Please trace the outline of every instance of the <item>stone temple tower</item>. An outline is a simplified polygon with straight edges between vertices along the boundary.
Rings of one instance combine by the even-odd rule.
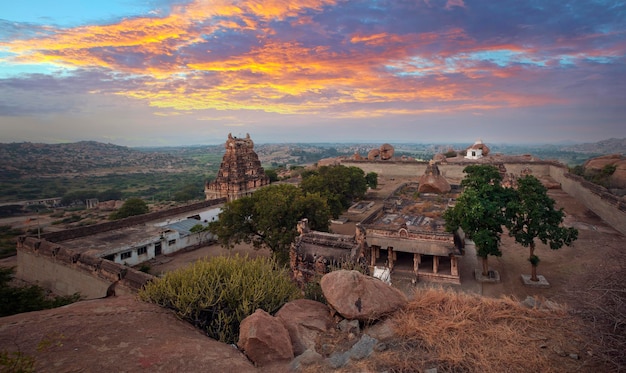
[[[207,200],[225,197],[229,202],[243,196],[251,195],[256,189],[269,184],[269,177],[265,174],[257,155],[254,151],[254,144],[248,133],[245,139],[234,137],[229,133],[225,146],[226,151],[223,157],[219,171],[215,180],[205,184],[205,194]]]

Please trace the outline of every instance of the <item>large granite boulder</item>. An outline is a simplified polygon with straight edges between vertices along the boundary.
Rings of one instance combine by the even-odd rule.
[[[258,308],[254,313],[243,320],[240,325],[240,335],[237,345],[253,363],[258,366],[264,366],[279,361],[284,361],[293,359],[294,355],[289,334],[286,328],[279,319]]]
[[[289,334],[293,348],[294,354],[298,356],[308,349],[315,350],[316,339],[320,333],[327,332],[332,325],[332,320],[329,307],[322,303],[306,299],[298,299],[285,304],[276,314],[276,317],[282,321],[286,328]]]
[[[329,305],[345,318],[367,321],[377,320],[404,306],[407,302],[406,296],[399,290],[375,278],[364,275],[356,271],[339,270],[331,272],[323,276],[320,282],[323,293]]]
[[[127,295],[78,302],[59,308],[19,314],[0,318],[0,349],[11,354],[18,352],[34,360],[33,371],[42,372],[221,372],[253,373],[258,371],[241,352],[229,345],[212,339],[188,323],[177,318],[174,312],[155,305],[139,301],[136,296]]]
[[[603,168],[608,165],[612,165],[616,167],[614,173],[608,178],[613,187],[620,188],[626,188],[626,158],[620,154],[613,154],[604,156],[593,158],[586,161],[583,166],[587,170],[602,171]]]

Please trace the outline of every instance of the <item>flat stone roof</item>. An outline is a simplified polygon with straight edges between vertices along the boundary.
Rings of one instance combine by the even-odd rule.
[[[120,248],[128,248],[141,246],[149,243],[158,241],[158,238],[162,232],[170,228],[158,227],[148,224],[142,224],[105,232],[102,232],[87,236],[60,242],[63,246],[74,250],[80,253],[84,253],[91,254],[95,256],[101,256],[108,251],[115,252]]]
[[[421,193],[417,192],[419,184],[413,182],[405,184],[392,193],[385,201],[383,208],[364,221],[363,225],[371,229],[391,230],[397,231],[406,225],[407,231],[421,232],[426,233],[430,232],[442,234],[446,233],[445,226],[445,221],[442,217],[443,212],[455,201],[458,194],[458,190],[454,189],[450,192],[445,194]]]

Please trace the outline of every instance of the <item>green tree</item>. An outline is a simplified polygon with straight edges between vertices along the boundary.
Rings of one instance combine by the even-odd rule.
[[[378,174],[375,172],[369,172],[369,173],[365,175],[366,182],[369,188],[374,189],[377,187],[378,183]]]
[[[120,200],[122,197],[122,193],[119,189],[110,188],[98,194],[98,199],[101,201]]]
[[[278,175],[276,169],[268,169],[263,171],[265,172],[265,173],[269,178],[270,183],[272,183],[278,181]]]
[[[182,202],[186,202],[201,197],[201,193],[199,193],[203,190],[194,184],[187,184],[181,189],[174,193],[173,198],[175,201]]]
[[[543,244],[547,244],[551,249],[556,250],[565,245],[569,246],[578,236],[578,231],[574,228],[570,228],[561,226],[565,214],[562,209],[555,209],[555,201],[547,195],[547,189],[538,179],[530,174],[518,180],[517,198],[511,199],[507,206],[508,223],[509,235],[515,238],[516,242],[529,249],[529,259],[532,271],[531,280],[538,281],[536,270],[540,259],[535,255],[536,239],[540,240]]]
[[[501,179],[498,169],[490,165],[471,165],[464,169],[466,176],[461,183],[464,188],[463,192],[456,202],[455,206],[446,210],[443,216],[446,221],[446,229],[451,232],[455,232],[458,228],[462,229],[466,236],[474,242],[477,250],[477,255],[482,258],[482,276],[488,276],[488,255],[501,256],[502,252],[499,247],[503,230],[502,226],[506,224],[505,207],[507,202],[511,197],[511,191],[502,187],[500,183]]]
[[[144,214],[149,212],[149,208],[145,201],[139,198],[130,198],[124,202],[124,204],[118,210],[110,215],[110,220],[115,220],[124,218],[132,216]]]
[[[271,250],[275,258],[280,263],[285,265],[288,261],[289,246],[297,235],[297,222],[303,218],[308,218],[312,229],[324,231],[328,230],[330,214],[326,201],[318,194],[304,194],[298,187],[288,184],[280,184],[265,187],[258,190],[250,196],[244,197],[225,204],[217,220],[209,224],[209,231],[217,236],[217,240],[225,247],[232,247],[239,242],[252,243],[255,248],[267,247]]]
[[[300,186],[305,193],[317,193],[326,198],[333,217],[337,217],[351,205],[356,200],[363,198],[367,190],[367,182],[363,170],[357,167],[348,167],[341,165],[335,166],[323,166],[314,171],[308,171],[302,175],[303,178]]]

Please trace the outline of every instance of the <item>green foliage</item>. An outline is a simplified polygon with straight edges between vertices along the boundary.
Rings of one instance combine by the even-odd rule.
[[[449,150],[443,155],[447,158],[452,158],[457,156],[457,152],[451,149],[452,150]]]
[[[66,206],[74,204],[82,204],[85,200],[93,198],[97,198],[98,192],[99,191],[91,189],[93,190],[83,190],[73,191],[68,193],[63,196],[60,202],[61,205]]]
[[[142,264],[139,269],[139,271],[150,274],[151,266],[148,264]]]
[[[193,233],[198,233],[207,230],[208,227],[205,226],[201,224],[197,224],[190,228],[190,232]]]
[[[336,218],[344,211],[349,208],[353,201],[363,198],[367,190],[367,182],[363,170],[355,166],[348,167],[341,165],[335,166],[323,166],[314,171],[307,171],[303,176],[300,186],[305,193],[317,193],[326,199],[331,212],[332,216]]]
[[[139,198],[130,198],[124,202],[124,204],[118,210],[110,215],[110,220],[115,220],[124,218],[132,216],[144,214],[149,212],[149,208],[145,201]]]
[[[239,325],[243,319],[259,308],[273,315],[283,304],[300,297],[301,292],[290,280],[287,271],[279,266],[275,261],[264,258],[249,259],[245,257],[216,257],[209,260],[198,261],[188,267],[167,273],[164,277],[148,284],[140,291],[139,296],[142,300],[152,302],[164,307],[175,310],[179,316],[206,332],[210,337],[226,343],[236,343],[238,339]]]
[[[530,249],[529,260],[533,261],[536,238],[554,250],[558,249],[565,245],[569,246],[578,236],[578,231],[574,228],[561,226],[564,216],[563,209],[555,209],[555,201],[547,195],[547,188],[531,174],[519,179],[516,197],[510,200],[506,207],[506,214],[508,218],[507,225],[510,237],[515,237],[515,241],[521,245]],[[533,279],[535,274],[533,264]]]
[[[278,181],[278,175],[276,169],[266,169],[268,170],[264,170],[266,175],[269,177],[270,184],[276,181]]]
[[[483,259],[483,274],[486,275],[488,270],[487,259],[489,255],[498,256],[503,255],[499,249],[502,227],[506,222],[504,208],[513,195],[511,190],[503,188],[500,183],[501,179],[498,169],[490,165],[470,165],[463,170],[467,175],[462,181],[461,185],[465,188],[462,194],[458,199],[454,207],[446,210],[443,216],[446,221],[446,229],[452,233],[460,227],[467,236],[476,243],[477,255]]]
[[[528,259],[532,266],[534,267],[538,266],[538,265],[540,261],[539,257],[535,255],[533,255],[528,258],[530,259]]]
[[[288,251],[292,241],[297,235],[297,222],[303,218],[308,218],[312,229],[324,231],[328,230],[330,213],[325,200],[317,194],[304,194],[298,187],[288,184],[275,184],[260,189],[251,195],[226,203],[223,207],[218,220],[209,223],[209,231],[218,237],[218,241],[225,247],[231,247],[241,242],[251,243],[257,248],[268,247],[278,262],[284,264],[288,262]]]
[[[365,177],[367,185],[372,189],[374,189],[377,187],[378,183],[378,174],[375,172],[371,172],[367,174],[366,173]]]
[[[38,286],[12,287],[9,283],[13,276],[13,268],[0,268],[0,317],[8,316],[15,314],[59,307],[80,300],[80,294],[75,294],[71,296],[66,296],[48,297],[45,290]]]
[[[119,189],[111,188],[99,193],[98,193],[97,197],[99,201],[120,200],[122,199],[122,193]]]
[[[29,356],[19,351],[10,352],[6,351],[0,351],[0,372],[5,373],[28,373],[36,371],[34,370],[35,359],[31,356]]]
[[[586,169],[582,166],[578,165],[572,168],[569,168],[569,172],[576,175],[581,176],[585,179],[595,184],[603,186],[607,188],[611,188],[612,186],[610,179],[618,167],[614,164],[606,164],[603,168],[599,170],[595,169]]]
[[[201,198],[203,196],[202,189],[198,185],[190,184],[185,186],[180,190],[173,194],[173,198],[175,201],[182,202],[186,202],[190,200],[197,199]]]
[[[15,255],[16,251],[16,238],[20,235],[24,234],[24,231],[20,229],[15,229],[8,225],[2,225],[0,228],[0,258],[4,258],[10,256]]]

